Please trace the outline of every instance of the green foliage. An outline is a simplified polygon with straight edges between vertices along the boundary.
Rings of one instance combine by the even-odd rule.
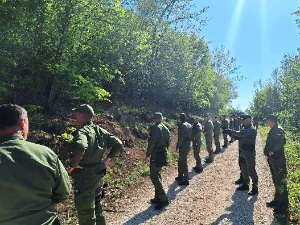
[[[95,0],[74,1],[68,0],[0,1],[0,59],[1,63],[0,72],[1,85],[0,90],[0,102],[15,102],[21,104],[32,104],[54,108],[58,102],[66,102],[71,99],[83,100],[87,102],[104,101],[110,101],[115,98],[119,99],[128,98],[185,110],[200,110],[212,107],[218,110],[226,107],[235,95],[234,78],[229,75],[236,73],[235,59],[231,57],[229,52],[221,49],[222,54],[211,54],[208,45],[201,35],[201,28],[207,24],[205,13],[208,7],[198,10],[194,9],[194,4],[192,0],[176,0],[172,1],[154,0],[113,1]],[[220,80],[220,68],[224,68],[225,73]],[[216,64],[216,58],[222,59]]]
[[[44,118],[42,113],[43,109],[43,107],[42,106],[34,105],[24,105],[24,108],[27,110],[28,116],[29,119],[32,124],[37,124],[43,121]]]
[[[139,147],[145,154],[147,150],[147,143],[144,141],[140,141],[139,143]]]
[[[143,165],[142,168],[142,176],[146,177],[150,176],[150,167],[147,165]]]
[[[226,50],[224,46],[219,47],[221,48],[216,48],[212,53],[212,64],[216,77],[214,81],[214,87],[215,87],[213,95],[210,100],[213,113],[218,113],[219,111],[223,112],[227,110],[225,106],[228,106],[232,99],[237,98],[237,94],[235,90],[236,88],[236,81],[242,80],[242,77],[238,75],[240,66],[237,65],[236,59],[231,56],[231,52],[228,50]]]
[[[73,135],[65,133],[64,132],[61,136],[64,140],[64,141],[68,143],[72,143],[73,139]]]

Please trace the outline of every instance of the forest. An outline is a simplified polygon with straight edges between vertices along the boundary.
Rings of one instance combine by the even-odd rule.
[[[11,103],[22,105],[28,110],[34,132],[32,140],[52,147],[66,163],[66,156],[60,148],[63,144],[59,134],[68,138],[67,133],[71,126],[65,115],[72,108],[81,103],[86,103],[104,108],[96,111],[111,119],[116,119],[119,124],[102,119],[98,120],[109,128],[112,123],[116,131],[120,131],[118,124],[122,125],[122,136],[130,136],[126,141],[127,147],[133,145],[140,150],[139,161],[144,156],[141,150],[145,149],[148,124],[150,120],[148,115],[155,110],[164,109],[174,115],[184,111],[192,115],[201,115],[206,112],[212,115],[228,114],[236,111],[232,106],[232,101],[238,97],[237,89],[239,81],[243,79],[238,61],[225,46],[212,47],[202,34],[202,30],[209,25],[209,19],[206,14],[210,7],[197,9],[193,0],[13,0],[0,0],[0,104]],[[288,142],[286,146],[286,153],[288,160],[288,181],[291,221],[300,221],[300,121],[298,117],[300,113],[300,48],[297,55],[286,54],[267,82],[259,80],[255,85],[255,95],[248,113],[262,120],[269,114],[276,114],[280,119],[280,124],[287,132]],[[300,30],[300,8],[293,13],[298,18],[296,22]],[[165,121],[175,131],[175,118]],[[265,138],[268,131],[263,125],[260,131]],[[149,173],[148,169],[141,166],[142,173]],[[169,155],[173,164],[177,155]],[[111,171],[111,178],[119,171]],[[121,165],[126,161],[114,162]],[[130,127],[130,135],[126,127]],[[113,110],[114,117],[110,115]]]
[[[58,107],[74,100],[92,103],[98,101],[114,102],[114,100],[134,99],[149,104],[162,105],[173,108],[198,112],[209,110],[216,113],[225,109],[236,96],[236,82],[240,79],[238,64],[229,51],[222,45],[212,50],[201,34],[201,29],[209,23],[205,13],[209,7],[196,11],[192,0],[148,0],[133,0],[129,1],[113,0],[49,0],[41,1],[37,0],[29,1],[25,0],[11,1],[1,0],[0,9],[1,16],[0,21],[1,34],[0,39],[0,73],[1,85],[0,90],[1,102],[10,102],[43,107],[46,111],[50,109],[54,111]]]

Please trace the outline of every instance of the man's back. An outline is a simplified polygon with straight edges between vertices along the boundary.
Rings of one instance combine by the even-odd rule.
[[[214,133],[215,135],[219,135],[220,133],[220,129],[221,125],[219,121],[214,121],[213,123],[214,129]]]
[[[221,126],[222,130],[225,130],[229,128],[229,123],[227,119],[223,119]]]
[[[57,215],[54,208],[55,203],[61,202],[68,198],[71,185],[67,173],[55,153],[46,147],[25,141],[22,136],[16,134],[3,136],[0,140],[0,217],[0,224],[5,225],[16,225],[20,224],[24,225],[57,224]]]

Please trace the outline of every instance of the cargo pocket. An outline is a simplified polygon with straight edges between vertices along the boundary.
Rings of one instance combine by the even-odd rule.
[[[157,152],[156,155],[156,163],[157,167],[160,167],[167,166],[168,162],[167,164],[167,152],[165,151],[161,152]]]

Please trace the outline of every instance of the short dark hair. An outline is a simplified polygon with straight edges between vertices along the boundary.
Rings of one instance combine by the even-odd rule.
[[[27,118],[27,111],[22,107],[18,105],[14,104],[2,104],[4,105],[0,105],[0,129],[3,129],[17,126],[21,120]]]

